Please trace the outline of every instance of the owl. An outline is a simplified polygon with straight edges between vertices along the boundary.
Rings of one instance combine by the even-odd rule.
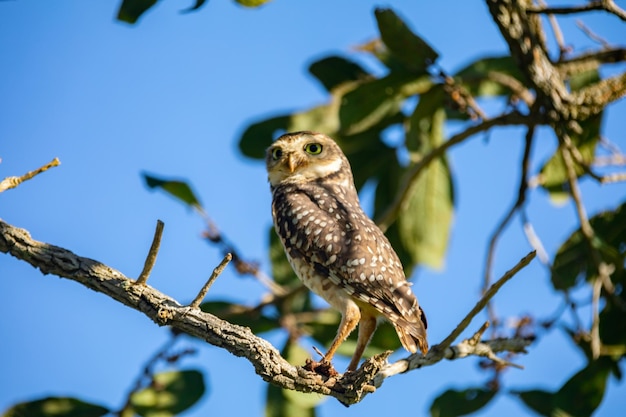
[[[339,346],[358,325],[357,345],[347,371],[355,370],[366,347],[376,329],[379,317],[392,323],[404,348],[414,354],[419,348],[424,355],[428,349],[426,332],[427,320],[405,277],[401,262],[383,233],[362,210],[348,160],[338,145],[329,137],[323,134],[305,131],[286,134],[277,139],[266,151],[266,163],[272,198],[272,215],[275,229],[283,245],[287,257],[296,274],[306,287],[320,296],[341,313],[342,317],[337,334],[323,358],[322,363],[330,363]]]

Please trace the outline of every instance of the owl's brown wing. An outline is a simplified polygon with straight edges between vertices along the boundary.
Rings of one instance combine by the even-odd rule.
[[[285,247],[293,258],[303,257],[321,275],[327,277],[350,296],[363,303],[370,305],[391,320],[402,318],[412,322],[422,320],[417,300],[410,288],[410,284],[406,281],[400,261],[382,232],[362,211],[357,201],[353,204],[337,197],[322,186],[307,186],[275,196],[274,213],[279,233],[284,237]]]

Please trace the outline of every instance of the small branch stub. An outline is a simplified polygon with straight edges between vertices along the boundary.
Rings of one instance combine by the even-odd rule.
[[[143,269],[139,277],[135,282],[136,285],[145,285],[150,274],[154,266],[160,246],[164,225],[164,224],[161,220],[157,220],[157,223],[152,243],[147,257],[145,261]]]
[[[37,175],[41,173],[46,171],[51,168],[60,165],[60,161],[58,158],[54,158],[51,162],[35,170],[29,172],[19,177],[8,177],[1,181],[0,182],[0,193],[1,193],[9,189],[15,188],[23,182],[31,179]]]
[[[223,259],[220,263],[214,270],[210,277],[198,294],[189,306],[190,308],[194,309],[198,309],[202,301],[205,297],[209,290],[212,285],[217,278],[223,271],[233,257],[231,253],[227,253]]]

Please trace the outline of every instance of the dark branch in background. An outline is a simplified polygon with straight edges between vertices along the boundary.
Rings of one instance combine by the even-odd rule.
[[[427,154],[410,169],[405,176],[399,188],[399,191],[395,199],[390,206],[376,222],[384,233],[395,220],[402,209],[408,198],[411,185],[418,177],[425,168],[434,160],[442,156],[449,148],[462,142],[472,136],[496,126],[517,125],[526,125],[532,122],[527,117],[516,111],[489,119],[484,120],[480,123],[469,127],[465,130],[453,136],[448,140]]]
[[[264,273],[259,267],[258,263],[246,261],[237,249],[223,234],[202,208],[196,206],[196,208],[208,227],[202,235],[209,242],[217,246],[221,249],[223,256],[230,254],[234,265],[237,272],[242,275],[248,275],[252,276],[263,285],[270,290],[273,295],[278,296],[285,295],[288,291]]]
[[[523,352],[533,339],[516,338],[476,343],[473,347],[464,342],[454,347],[449,346],[462,332],[473,318],[502,285],[534,257],[534,253],[529,254],[490,289],[468,315],[446,339],[424,357],[418,354],[401,361],[405,365],[395,366],[386,364],[387,354],[375,356],[366,361],[357,371],[334,377],[327,378],[288,363],[270,343],[252,333],[248,328],[235,325],[190,306],[184,306],[170,297],[147,285],[138,285],[118,271],[95,260],[80,257],[65,249],[33,240],[27,231],[10,225],[0,219],[0,252],[9,253],[41,270],[45,274],[51,274],[70,279],[143,313],[159,325],[168,325],[249,360],[257,373],[266,381],[287,389],[333,396],[346,405],[361,401],[366,394],[375,390],[372,381],[377,377],[378,385],[385,378],[395,374],[399,368],[406,366],[405,371],[420,366],[432,365],[445,358],[451,359],[474,355],[494,358],[496,352],[504,351]]]
[[[528,182],[530,163],[530,157],[535,130],[535,126],[531,124],[528,128],[525,138],[525,143],[523,155],[521,163],[521,173],[517,196],[516,200],[511,208],[498,225],[494,231],[489,241],[482,291],[485,293],[491,284],[491,279],[493,263],[495,256],[495,251],[497,242],[500,236],[513,217],[516,212],[522,208],[526,200],[526,196],[528,188]],[[494,312],[492,303],[488,303],[487,308],[489,319],[493,324],[494,331],[498,328],[499,322]]]

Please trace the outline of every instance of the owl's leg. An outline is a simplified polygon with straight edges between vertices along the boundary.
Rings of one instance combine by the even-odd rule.
[[[350,363],[347,369],[349,371],[355,371],[364,351],[376,329],[377,325],[377,320],[375,316],[363,312],[359,325],[358,334],[357,345]]]
[[[324,356],[323,361],[327,363],[331,361],[336,351],[339,347],[356,327],[361,317],[360,309],[355,303],[347,299],[341,309],[342,318],[336,336],[327,352]]]

